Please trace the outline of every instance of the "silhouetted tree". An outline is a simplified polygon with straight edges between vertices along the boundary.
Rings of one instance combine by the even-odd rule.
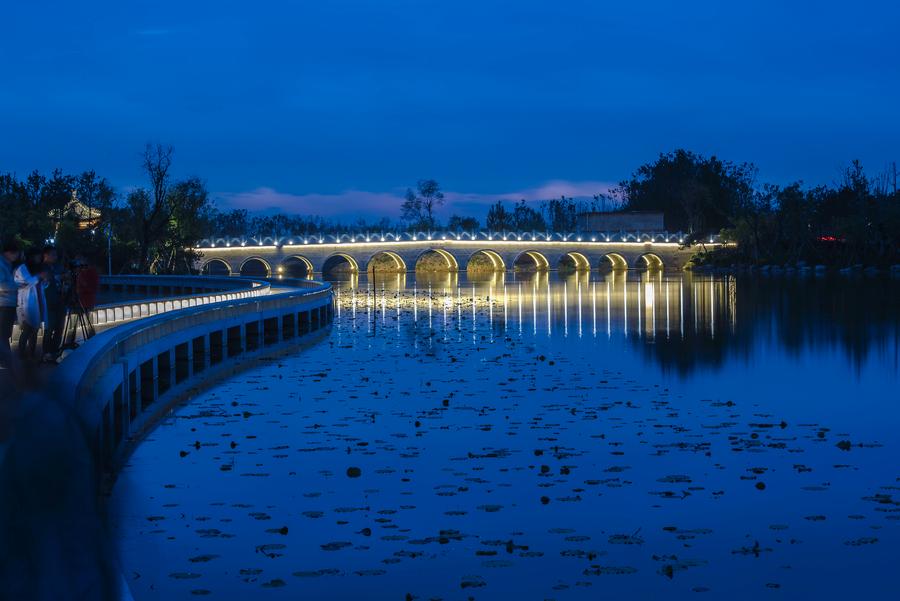
[[[637,169],[629,180],[621,182],[615,193],[624,201],[624,209],[635,211],[660,211],[664,213],[666,228],[672,231],[679,230],[686,231],[696,237],[718,232],[723,228],[731,226],[733,217],[740,207],[748,203],[754,189],[755,167],[750,163],[736,164],[721,161],[715,157],[706,158],[688,151],[680,149],[671,153],[661,154],[655,162],[646,164]]]
[[[226,237],[237,237],[249,235],[249,219],[247,209],[234,209],[227,212],[216,212],[214,225],[216,234]]]
[[[544,217],[535,209],[527,205],[524,199],[516,203],[513,212],[513,228],[522,231],[532,231],[545,230],[547,226]]]
[[[191,246],[208,233],[214,220],[209,199],[203,182],[196,177],[172,184],[169,172],[172,162],[173,147],[147,144],[142,159],[142,165],[149,181],[149,188],[140,188],[130,192],[125,202],[130,218],[126,228],[130,225],[136,245],[135,269],[141,273],[149,272],[169,273],[190,269],[190,258],[194,254],[185,248]]]
[[[402,219],[411,227],[421,229],[434,229],[436,225],[435,212],[436,208],[442,205],[444,201],[444,196],[437,181],[430,179],[417,181],[416,191],[407,188],[404,202],[401,206]]]
[[[142,166],[149,180],[149,189],[140,188],[129,193],[126,202],[133,216],[137,247],[137,272],[142,273],[147,271],[153,258],[152,254],[154,245],[161,241],[166,231],[171,211],[168,201],[169,171],[172,161],[173,147],[147,144],[142,157]]]
[[[573,232],[576,228],[578,208],[573,199],[562,196],[558,199],[552,199],[543,203],[543,209],[546,221],[552,230],[558,232]]]
[[[479,224],[478,220],[472,217],[465,217],[457,215],[452,215],[448,222],[447,229],[451,231],[473,231],[479,229]]]
[[[153,271],[164,273],[191,273],[194,261],[200,256],[193,248],[196,242],[208,234],[212,221],[212,208],[204,182],[198,178],[192,177],[174,184],[168,192],[168,200],[171,210],[167,232],[160,245]]]
[[[502,231],[509,230],[514,228],[514,219],[512,213],[506,210],[504,203],[502,201],[498,201],[489,208],[486,220],[486,226],[489,231]]]

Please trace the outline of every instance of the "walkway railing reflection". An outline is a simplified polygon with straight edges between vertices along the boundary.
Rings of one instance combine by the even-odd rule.
[[[357,277],[335,284],[337,316],[351,317],[355,321],[363,315],[369,325],[387,325],[388,318],[398,326],[405,314],[417,325],[432,328],[459,330],[483,327],[504,332],[529,330],[534,333],[593,336],[685,337],[686,333],[715,337],[724,327],[733,331],[736,324],[736,283],[734,278],[713,278],[667,275],[660,272],[621,272],[605,274],[575,273],[567,277],[557,277],[542,273],[518,275],[500,273],[486,274],[483,279],[470,278],[461,284],[458,273],[430,274],[426,277],[408,278],[406,274],[385,275],[360,285]]]

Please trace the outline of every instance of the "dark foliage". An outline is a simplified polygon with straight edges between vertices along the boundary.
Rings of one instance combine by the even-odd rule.
[[[667,154],[661,154],[655,162],[646,164],[637,169],[629,180],[621,182],[615,194],[622,200],[625,209],[631,211],[659,211],[664,213],[666,229],[670,231],[684,231],[697,238],[713,233],[732,225],[732,218],[753,194],[754,166],[748,163],[736,164],[721,161],[715,157],[706,158],[688,151],[680,149]]]
[[[846,266],[857,264],[883,266],[900,262],[900,197],[893,188],[893,179],[885,176],[870,181],[859,162],[853,162],[843,173],[837,186],[804,189],[799,182],[782,187],[768,185],[755,192],[735,213],[732,226],[722,231],[726,239],[737,243],[737,247],[709,258],[716,262],[731,262],[761,264],[794,264],[800,262]]]

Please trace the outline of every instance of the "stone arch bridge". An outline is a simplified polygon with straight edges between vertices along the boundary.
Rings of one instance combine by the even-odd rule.
[[[526,234],[510,233],[461,236],[457,234],[387,237],[379,235],[342,236],[296,240],[270,240],[248,244],[246,240],[225,240],[205,241],[196,249],[202,254],[196,266],[205,273],[221,275],[308,277],[337,270],[356,272],[372,271],[373,267],[382,272],[410,272],[423,265],[423,258],[431,271],[465,271],[476,264],[480,270],[505,271],[521,270],[544,271],[563,268],[582,271],[604,269],[650,269],[681,270],[697,249],[682,246],[680,235],[663,234],[625,237],[615,240],[608,236],[591,237],[548,235],[544,237]]]

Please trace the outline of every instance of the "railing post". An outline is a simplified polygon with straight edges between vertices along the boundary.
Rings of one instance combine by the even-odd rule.
[[[152,403],[156,403],[159,397],[159,374],[158,355],[152,358],[150,362],[152,371],[152,384],[151,382],[152,390]]]
[[[204,351],[203,358],[204,362],[203,369],[205,371],[209,369],[211,365],[211,342],[209,333],[203,334],[203,341]]]
[[[186,344],[187,346],[187,379],[191,379],[194,375],[193,350],[193,340],[188,340]]]

